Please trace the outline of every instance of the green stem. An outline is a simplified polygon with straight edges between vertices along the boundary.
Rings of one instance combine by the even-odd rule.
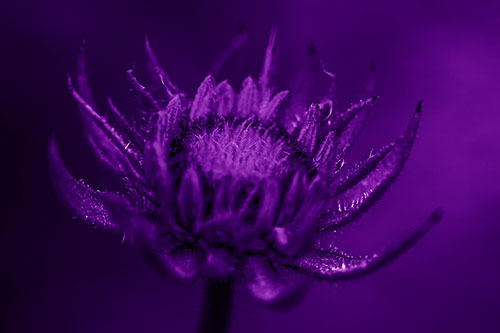
[[[213,281],[208,281],[205,290],[203,303],[197,331],[199,333],[224,333],[228,332],[231,317],[232,309],[233,284],[231,280],[221,281],[215,280]]]

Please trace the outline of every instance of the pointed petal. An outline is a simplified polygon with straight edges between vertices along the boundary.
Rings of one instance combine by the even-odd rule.
[[[210,73],[215,76],[223,67],[226,62],[230,59],[233,54],[243,46],[244,46],[248,39],[248,34],[244,29],[240,29],[238,33],[230,42],[210,68]]]
[[[277,226],[282,226],[286,224],[291,222],[297,210],[300,205],[305,193],[306,183],[306,176],[303,171],[299,170],[294,175],[291,182],[289,187],[285,195],[281,204],[280,209],[279,215],[277,221]]]
[[[159,104],[148,89],[139,82],[133,73],[133,69],[126,70],[126,76],[129,83],[133,92],[143,101],[148,105],[152,112],[157,112],[160,108]]]
[[[350,256],[336,249],[327,251],[323,250],[317,250],[310,254],[300,259],[296,264],[292,265],[300,272],[319,278],[335,281],[347,279],[353,279],[372,272],[384,266],[388,263],[396,258],[415,244],[434,226],[442,219],[443,213],[440,209],[434,211],[422,225],[412,233],[394,246],[381,251],[380,254],[374,254],[370,256],[360,257],[356,257]]]
[[[260,204],[259,211],[257,217],[257,222],[258,226],[264,230],[269,230],[272,223],[274,223],[277,212],[279,201],[279,184],[276,180],[272,179],[266,179],[262,187],[262,196]]]
[[[134,175],[137,179],[141,179],[140,171],[137,160],[137,155],[118,133],[109,124],[106,119],[97,113],[80,95],[73,87],[71,82],[71,78],[68,75],[68,85],[71,93],[79,105],[79,109],[84,117],[90,144],[92,145],[98,156],[106,164],[113,170],[119,173],[127,175]]]
[[[64,165],[57,150],[55,142],[52,139],[49,144],[49,158],[51,178],[55,192],[77,217],[91,224],[96,227],[100,227],[108,229],[117,229],[117,225],[112,218],[102,192],[96,191],[81,181],[75,179],[68,171]]]
[[[274,233],[273,245],[276,250],[288,257],[294,257],[302,253],[310,247],[314,230],[314,226],[317,221],[318,216],[324,202],[324,183],[317,177],[303,190],[306,194],[300,201],[299,207],[295,215],[288,222],[283,225],[273,229]]]
[[[256,84],[250,75],[243,81],[242,85],[241,90],[238,96],[237,105],[238,116],[243,118],[254,114],[258,108],[258,99],[259,97]]]
[[[332,153],[333,153],[335,146],[335,131],[330,131],[325,137],[319,148],[315,154],[313,158],[313,164],[316,168],[321,170],[330,159]]]
[[[259,79],[259,84],[261,91],[265,92],[269,89],[269,85],[272,68],[274,60],[274,48],[277,31],[275,28],[273,28],[270,35],[267,47],[265,53],[264,61],[261,75]]]
[[[124,131],[128,138],[132,140],[133,144],[141,148],[143,148],[145,141],[142,135],[140,135],[136,128],[127,120],[119,110],[110,97],[107,97],[107,103],[115,118],[119,122],[119,127]]]
[[[180,91],[160,66],[154,53],[150,45],[149,39],[146,36],[145,41],[146,58],[149,80],[151,83],[151,89],[159,91],[159,85],[161,84],[166,93],[170,97],[181,92]]]
[[[256,299],[270,306],[283,308],[295,305],[302,299],[308,286],[307,279],[293,271],[278,264],[273,264],[265,258],[253,256],[249,257],[244,267],[244,275],[247,280],[249,290]]]
[[[206,115],[211,112],[211,104],[215,96],[215,81],[212,75],[208,75],[204,80],[199,87],[192,103],[190,112],[189,117],[193,120]]]
[[[259,116],[262,122],[264,122],[264,123],[273,117],[276,113],[278,106],[286,99],[289,94],[288,90],[284,91],[282,91],[278,93],[269,101],[264,101],[261,108],[259,112]]]
[[[235,94],[232,87],[227,81],[223,81],[217,85],[216,89],[215,108],[217,114],[225,116],[232,114],[234,103],[235,98]]]
[[[306,118],[303,125],[301,129],[297,140],[305,147],[308,152],[312,153],[314,150],[316,145],[317,133],[320,119],[319,118],[320,114],[318,104],[312,104],[309,108],[306,114]]]
[[[85,58],[85,40],[80,49],[80,53],[77,60],[76,72],[76,76],[77,88],[78,92],[87,103],[95,109],[95,104],[90,87],[89,81],[86,73]]]
[[[186,227],[191,228],[200,222],[203,214],[203,199],[201,185],[198,173],[192,168],[188,168],[184,173],[180,187],[178,197],[178,205],[182,219]]]
[[[379,152],[368,159],[365,163],[351,171],[336,189],[333,200],[338,207],[331,212],[331,217],[321,224],[318,230],[321,231],[341,226],[351,221],[356,217],[365,211],[384,193],[399,174],[404,166],[410,154],[414,141],[420,119],[420,115],[421,103],[419,103],[416,110],[404,135],[396,140],[392,145],[382,148]]]

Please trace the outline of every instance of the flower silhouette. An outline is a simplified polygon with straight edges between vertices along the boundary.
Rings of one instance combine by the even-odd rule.
[[[53,140],[49,146],[51,175],[56,193],[77,217],[98,228],[120,231],[143,248],[157,268],[181,278],[204,277],[210,279],[242,281],[256,299],[268,304],[285,304],[301,296],[310,277],[333,281],[354,278],[379,268],[413,244],[441,219],[442,212],[437,210],[412,234],[378,253],[361,257],[350,256],[332,246],[320,247],[317,240],[320,233],[334,232],[351,222],[370,207],[398,176],[409,156],[421,117],[421,102],[417,107],[404,134],[388,145],[370,154],[369,159],[344,172],[344,160],[366,114],[366,110],[377,98],[373,97],[359,101],[343,112],[336,109],[331,91],[324,97],[304,107],[301,91],[294,91],[295,97],[287,91],[275,91],[270,79],[275,60],[274,43],[276,33],[272,33],[265,54],[264,63],[260,78],[246,77],[238,92],[226,81],[217,83],[211,74],[205,78],[192,98],[181,91],[160,67],[147,40],[148,75],[144,82],[137,79],[132,69],[126,73],[143,119],[134,122],[125,119],[112,100],[108,99],[110,113],[108,118],[97,112],[85,71],[83,53],[79,57],[75,83],[68,77],[69,88],[83,118],[88,140],[102,162],[125,180],[125,190],[119,193],[95,190],[71,175],[63,165]],[[321,66],[321,75],[334,77]]]

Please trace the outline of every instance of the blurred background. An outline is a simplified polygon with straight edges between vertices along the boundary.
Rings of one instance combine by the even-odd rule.
[[[279,88],[289,88],[291,79],[306,57],[306,46],[314,42],[327,69],[336,74],[338,104],[341,108],[366,95],[365,88],[370,78],[370,61],[376,64],[376,93],[383,98],[373,107],[352,159],[366,158],[370,150],[389,142],[403,131],[418,101],[423,99],[423,119],[413,153],[397,182],[376,206],[334,240],[337,245],[355,255],[370,253],[397,239],[417,225],[437,206],[445,209],[445,219],[416,246],[388,266],[365,278],[340,284],[316,283],[301,306],[289,312],[273,312],[252,301],[243,288],[238,289],[231,332],[448,332],[498,332],[500,328],[499,247],[500,129],[499,1],[243,1],[95,1],[81,2],[57,0],[21,1],[6,0],[0,15],[2,40],[1,65],[3,203],[7,211],[2,216],[0,242],[5,258],[2,265],[2,324],[5,332],[194,332],[200,308],[203,288],[199,282],[181,283],[158,276],[145,262],[136,248],[121,245],[121,236],[97,231],[73,219],[51,190],[48,177],[46,147],[50,136],[56,136],[65,162],[76,178],[84,178],[96,189],[115,184],[109,172],[99,164],[86,142],[75,104],[67,89],[65,72],[72,72],[82,40],[87,40],[88,73],[99,105],[104,106],[106,96],[111,95],[126,113],[132,112],[124,74],[134,63],[143,61],[144,35],[148,36],[162,65],[179,87],[191,94],[241,25],[245,27],[249,36],[246,46],[217,78],[229,78],[236,86],[248,73],[259,74],[263,52],[272,26],[278,28],[278,66],[276,76]]]

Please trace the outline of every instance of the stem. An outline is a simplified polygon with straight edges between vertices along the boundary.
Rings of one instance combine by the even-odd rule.
[[[199,320],[197,333],[224,333],[228,332],[232,310],[233,283],[229,278],[228,280],[224,281],[215,280],[207,282],[205,290],[201,314]]]

